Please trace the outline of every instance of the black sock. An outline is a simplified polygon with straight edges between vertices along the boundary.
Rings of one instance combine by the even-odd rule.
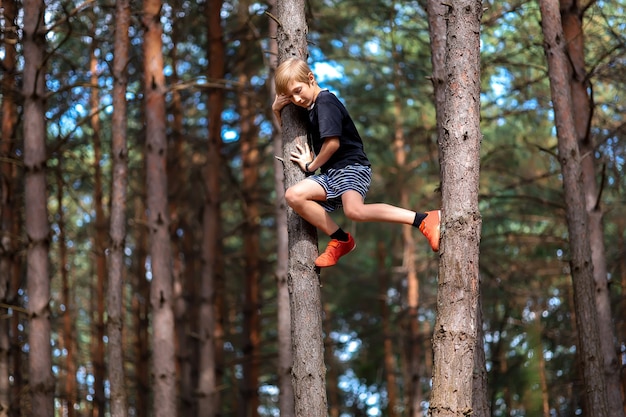
[[[422,222],[427,216],[427,214],[423,213],[416,213],[415,220],[414,218],[413,225],[415,227],[419,227]]]
[[[339,241],[347,242],[349,239],[348,234],[340,228],[332,234],[330,235],[331,239],[335,239]]]

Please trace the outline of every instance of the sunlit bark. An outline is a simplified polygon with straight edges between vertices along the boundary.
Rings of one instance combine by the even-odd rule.
[[[481,133],[480,128],[480,22],[482,14],[482,1],[469,0],[447,3],[447,41],[445,67],[447,74],[442,136],[438,138],[441,157],[442,193],[442,231],[437,298],[437,314],[433,338],[434,359],[433,372],[433,387],[429,410],[433,417],[446,416],[464,416],[473,412],[473,378],[475,359],[475,350],[483,346],[478,345],[477,317],[479,306],[479,279],[478,266],[481,229],[481,217],[478,206],[478,192]]]

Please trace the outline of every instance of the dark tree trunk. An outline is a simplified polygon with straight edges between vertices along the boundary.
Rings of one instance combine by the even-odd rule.
[[[223,166],[221,129],[222,125],[221,115],[224,107],[224,92],[222,88],[211,88],[208,93],[208,115],[209,125],[206,163],[203,170],[204,186],[204,202],[202,224],[202,275],[199,294],[200,298],[198,327],[199,341],[199,374],[197,391],[198,397],[198,416],[212,417],[218,415],[222,401],[219,388],[222,381],[223,342],[224,334],[220,317],[223,294],[222,290],[224,277],[221,218],[221,187]],[[222,6],[222,0],[208,0],[206,10],[209,59],[208,76],[211,81],[217,82],[225,78],[225,48],[220,13]]]
[[[548,64],[552,101],[554,109],[558,143],[559,160],[562,170],[564,194],[569,235],[570,263],[574,293],[574,304],[578,337],[578,347],[577,352],[581,365],[584,388],[584,414],[590,416],[604,417],[609,415],[607,407],[606,385],[602,359],[599,355],[600,347],[591,251],[588,237],[588,219],[582,186],[581,158],[578,147],[569,81],[568,60],[566,53],[566,44],[563,32],[558,0],[540,0],[540,4],[545,52]]]
[[[14,154],[15,144],[17,139],[16,128],[18,122],[16,81],[15,72],[17,60],[16,44],[8,41],[18,38],[17,27],[17,2],[13,0],[7,0],[3,2],[4,8],[1,30],[4,35],[4,56],[0,64],[3,69],[0,87],[2,94],[2,107],[0,111],[2,117],[0,129],[0,266],[0,303],[11,306],[12,298],[17,292],[17,288],[13,288],[14,281],[22,278],[14,275],[19,264],[18,259],[17,243],[15,237],[21,225],[16,194],[17,188],[17,159]],[[14,380],[10,382],[11,368],[11,357],[20,357],[19,351],[12,351],[10,320],[6,319],[0,322],[0,417],[8,417],[11,413],[11,405],[14,400],[11,387],[16,387],[17,393],[22,389],[17,378],[17,372],[13,372]],[[13,335],[16,340],[18,335]]]
[[[116,9],[113,72],[115,81],[113,93],[112,142],[111,157],[113,162],[112,173],[111,198],[110,245],[107,294],[108,378],[110,385],[110,409],[111,417],[127,417],[127,402],[124,365],[124,351],[122,335],[124,319],[123,312],[123,292],[125,265],[124,254],[126,236],[126,216],[128,177],[127,110],[126,94],[128,81],[127,70],[129,51],[130,6],[129,0],[117,0]]]
[[[603,208],[601,204],[601,190],[596,179],[596,149],[591,132],[594,104],[589,93],[592,89],[585,63],[585,51],[583,27],[583,11],[576,0],[561,0],[560,5],[563,29],[566,42],[566,51],[570,68],[569,75],[574,123],[581,161],[582,183],[588,219],[589,239],[595,286],[595,295],[598,318],[598,328],[604,369],[606,377],[609,414],[613,417],[624,417],[624,408],[620,384],[620,363],[617,356],[618,347],[615,342],[615,333],[613,317],[611,313],[611,302],[608,284],[608,274],[605,253],[603,218]]]

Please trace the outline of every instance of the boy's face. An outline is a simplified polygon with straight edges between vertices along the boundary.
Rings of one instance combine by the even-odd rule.
[[[293,80],[287,85],[287,95],[291,102],[298,106],[306,108],[310,107],[315,100],[317,93],[316,85],[314,82],[314,77],[312,73],[309,73],[309,81],[305,82]]]

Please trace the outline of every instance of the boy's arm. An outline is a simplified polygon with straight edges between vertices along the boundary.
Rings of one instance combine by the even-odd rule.
[[[308,172],[313,172],[315,171],[324,165],[339,148],[340,144],[339,137],[335,136],[336,137],[329,137],[325,138],[319,153],[313,160],[309,162],[308,168]]]

